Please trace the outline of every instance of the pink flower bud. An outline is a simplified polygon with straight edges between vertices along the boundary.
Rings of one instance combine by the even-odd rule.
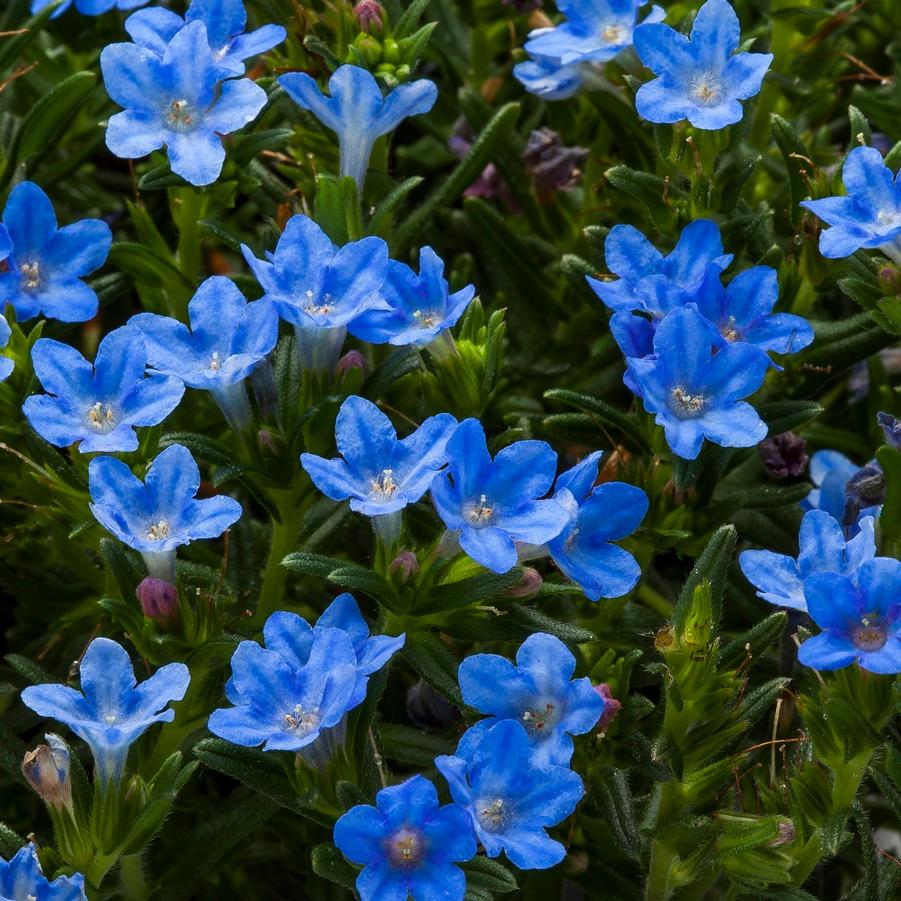
[[[336,365],[335,372],[339,378],[353,369],[358,369],[365,372],[365,359],[359,351],[355,350],[351,350],[339,359]]]
[[[400,580],[404,584],[415,574],[419,572],[420,567],[415,553],[411,551],[402,551],[392,561],[389,566],[390,573],[395,574],[399,574]]]
[[[613,719],[622,707],[621,702],[613,697],[609,686],[605,682],[594,686],[594,691],[604,699],[604,710],[598,724],[599,731],[605,731]]]
[[[361,0],[354,8],[353,13],[356,20],[361,30],[368,33],[373,32],[381,32],[384,26],[384,10],[380,3],[375,0]]]
[[[789,843],[793,841],[796,835],[796,831],[793,822],[789,820],[786,820],[778,823],[778,829],[777,836],[767,844],[771,847],[778,847]]]
[[[535,569],[531,567],[525,567],[520,581],[517,585],[505,592],[505,596],[520,599],[529,599],[537,596],[543,584],[543,579],[540,573]]]
[[[161,625],[173,625],[178,619],[178,595],[176,587],[165,580],[152,577],[147,577],[137,586],[136,593],[144,615]]]

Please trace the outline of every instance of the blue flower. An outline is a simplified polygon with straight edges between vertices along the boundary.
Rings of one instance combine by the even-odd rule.
[[[267,93],[250,79],[230,79],[219,85],[221,74],[214,62],[203,23],[195,20],[179,31],[167,45],[161,58],[134,43],[110,44],[102,50],[100,61],[105,84],[111,99],[125,109],[110,118],[106,135],[107,146],[117,156],[128,159],[141,158],[166,145],[172,170],[195,186],[211,185],[220,175],[226,153],[220,136],[236,131],[255,119],[267,102]]]
[[[420,499],[428,489],[435,475],[447,462],[446,445],[458,423],[452,415],[444,413],[428,418],[406,438],[399,440],[391,421],[372,402],[352,395],[341,406],[336,422],[336,443],[342,458],[327,459],[308,453],[301,454],[301,464],[320,491],[333,500],[350,499],[351,509],[369,516],[380,516],[393,513]]]
[[[7,269],[0,273],[0,306],[11,302],[20,321],[42,314],[65,322],[81,322],[93,318],[98,308],[97,294],[82,280],[104,264],[112,242],[112,235],[108,225],[100,220],[86,218],[59,229],[53,207],[47,195],[35,183],[25,181],[18,184],[10,193],[3,215],[3,223],[12,246],[7,256]]]
[[[744,575],[755,587],[760,598],[775,605],[802,611],[808,610],[804,596],[804,581],[811,573],[830,572],[853,576],[863,563],[873,558],[876,552],[874,522],[872,516],[862,520],[859,535],[847,542],[841,524],[827,512],[820,510],[809,510],[802,520],[799,537],[799,554],[797,558],[762,550],[746,550],[739,555],[739,563]]]
[[[465,658],[458,669],[458,679],[465,704],[491,716],[473,727],[480,730],[490,729],[501,720],[516,720],[524,726],[534,747],[534,759],[538,764],[568,766],[574,750],[572,735],[586,734],[594,727],[604,712],[604,700],[595,690],[588,678],[572,679],[577,661],[563,642],[549,634],[535,633],[525,640],[517,652],[515,666],[505,658],[494,654],[477,654]]]
[[[809,476],[815,487],[801,503],[803,510],[817,509],[826,511],[853,533],[860,519],[867,516],[878,516],[880,511],[880,503],[857,506],[849,520],[849,494],[848,487],[853,478],[874,464],[862,468],[836,450],[819,450],[810,459]]]
[[[794,354],[808,346],[814,339],[813,330],[805,319],[793,314],[772,312],[779,296],[778,273],[770,267],[755,266],[739,274],[724,288],[721,281],[721,272],[717,266],[711,265],[693,300],[694,307],[707,319],[714,324],[722,337],[722,344],[737,343],[752,345],[765,353],[770,351],[785,355]]]
[[[266,299],[248,303],[231,279],[214,275],[201,284],[188,306],[190,328],[175,319],[149,313],[138,314],[129,321],[129,327],[137,329],[147,348],[148,363],[152,370],[178,379],[189,387],[210,392],[232,426],[239,430],[249,422],[251,415],[244,381],[274,348],[278,338],[278,315],[272,303]]]
[[[628,364],[629,376],[638,389],[648,412],[656,414],[656,422],[664,427],[668,444],[675,454],[686,459],[696,459],[705,438],[724,447],[751,447],[766,437],[767,428],[752,406],[742,400],[761,387],[769,360],[755,348],[744,344],[732,344],[713,352],[720,339],[715,327],[693,310],[684,307],[668,314],[658,327],[653,338],[654,356],[642,359],[630,358]]]
[[[731,254],[725,254],[718,226],[712,220],[698,219],[688,224],[682,232],[674,249],[665,256],[640,232],[631,225],[615,225],[605,240],[605,256],[607,267],[620,278],[606,281],[587,277],[588,283],[602,301],[614,314],[610,323],[612,333],[624,354],[630,357],[643,357],[651,354],[654,329],[660,320],[669,312],[693,301],[709,269],[725,270],[734,258]],[[633,316],[632,312],[641,312],[644,316]]]
[[[135,428],[158,425],[176,408],[185,389],[177,379],[168,377],[145,377],[147,357],[144,343],[128,328],[119,328],[107,334],[99,345],[93,366],[74,348],[51,339],[40,338],[34,346],[31,354],[35,373],[48,394],[29,396],[24,403],[23,410],[30,424],[43,439],[56,446],[66,447],[78,441],[81,453],[99,452],[134,451],[139,447]]]
[[[555,496],[565,503],[569,514],[569,523],[548,545],[551,557],[563,573],[578,584],[590,600],[596,601],[603,597],[621,597],[633,589],[641,575],[641,570],[633,555],[611,543],[626,537],[635,531],[648,510],[648,498],[644,491],[632,485],[619,482],[605,483],[593,488],[602,452],[596,452],[557,478]]]
[[[300,666],[277,651],[265,648],[252,641],[241,641],[232,658],[232,676],[228,684],[228,699],[235,707],[217,709],[210,715],[208,727],[214,734],[234,744],[249,747],[263,746],[265,750],[301,751],[319,742],[320,738],[343,723],[345,715],[354,705],[357,682],[357,659],[351,636],[341,629],[323,628],[314,630],[305,662]]]
[[[33,898],[37,901],[87,901],[84,889],[84,878],[80,873],[69,877],[63,876],[51,882],[44,875],[34,845],[28,844],[19,850],[8,862],[0,856],[0,898],[15,900]]]
[[[860,249],[879,249],[896,262],[901,262],[901,173],[897,176],[886,166],[881,153],[873,147],[856,147],[847,155],[842,172],[842,179],[848,196],[836,196],[806,201],[801,204],[831,227],[821,232],[819,245],[821,254],[828,258],[840,258],[850,256]]]
[[[61,15],[74,4],[77,11],[85,15],[100,15],[113,9],[128,10],[145,5],[150,0],[66,0],[51,14],[51,19],[55,19]],[[36,14],[51,4],[55,0],[31,0],[30,12]]]
[[[349,330],[356,337],[370,343],[388,343],[399,346],[407,345],[424,346],[457,323],[475,295],[475,287],[471,284],[451,295],[444,275],[444,263],[429,246],[420,250],[420,272],[418,276],[408,265],[389,260],[386,280],[379,294],[391,309],[364,312],[349,323]]]
[[[289,220],[273,254],[267,251],[265,260],[256,259],[247,246],[241,245],[244,257],[268,298],[274,303],[280,316],[295,327],[298,351],[303,364],[311,370],[328,371],[334,368],[344,341],[348,323],[367,310],[388,307],[378,296],[388,270],[388,247],[382,239],[372,236],[348,244],[338,249],[314,221],[304,215],[296,215]]]
[[[437,87],[433,82],[423,79],[400,85],[383,97],[379,84],[366,69],[344,64],[334,72],[329,81],[329,96],[324,95],[312,78],[304,72],[293,72],[282,76],[277,80],[291,98],[302,108],[311,112],[328,128],[338,136],[340,151],[340,176],[353,178],[358,188],[362,190],[373,145],[378,138],[396,129],[405,118],[430,112],[437,98]]]
[[[231,497],[217,496],[201,500],[194,499],[200,486],[200,471],[187,448],[176,444],[165,448],[151,464],[142,483],[123,461],[107,456],[95,457],[89,465],[89,490],[92,500],[91,511],[99,523],[121,541],[141,553],[151,575],[174,583],[174,561],[176,548],[194,540],[218,537],[241,517],[241,505]]]
[[[708,0],[698,12],[689,38],[662,23],[642,25],[635,30],[633,41],[640,60],[658,77],[640,87],[636,95],[636,108],[639,115],[649,122],[669,124],[687,120],[697,129],[718,130],[740,121],[743,115],[742,102],[758,94],[773,59],[773,54],[737,52],[740,41],[740,23],[734,10],[727,0]]]
[[[493,460],[488,451],[484,431],[477,419],[467,419],[459,425],[447,444],[449,468],[435,476],[432,486],[432,500],[446,528],[460,532],[460,545],[470,557],[494,572],[504,573],[517,563],[516,541],[542,545],[556,537],[567,524],[569,516],[566,506],[559,498],[543,499],[553,484],[556,467],[556,454],[546,442],[533,440],[515,442],[502,449]]]
[[[12,332],[7,320],[0,314],[0,349],[4,348],[8,345]],[[5,381],[13,371],[14,367],[14,361],[4,356],[0,356],[0,382]]]
[[[351,641],[355,655],[356,683],[350,699],[348,709],[355,707],[365,699],[369,676],[383,668],[391,657],[404,646],[405,636],[372,635],[352,594],[344,593],[337,597],[320,616],[314,627],[299,615],[286,611],[278,611],[268,618],[263,629],[264,644],[266,648],[279,654],[292,669],[300,669],[308,663],[316,631],[335,629],[346,633]],[[227,687],[227,696],[231,696]]]
[[[355,883],[361,901],[405,901],[409,897],[416,901],[462,901],[466,891],[466,876],[454,863],[468,861],[476,855],[476,842],[467,812],[458,804],[439,805],[437,792],[433,784],[419,774],[398,785],[384,788],[376,795],[376,806],[356,805],[339,818],[334,828],[334,842],[347,859],[364,866]]]
[[[538,29],[531,33],[523,49],[534,59],[514,66],[514,75],[531,92],[548,100],[565,99],[577,91],[598,66],[613,59],[632,45],[632,36],[637,23],[639,10],[648,0],[565,0],[557,4],[567,19],[555,27]],[[661,22],[666,13],[655,5],[644,19],[644,23]]]
[[[571,815],[583,794],[582,782],[578,775],[566,767],[538,764],[526,730],[515,720],[503,720],[486,732],[470,730],[462,737],[454,756],[441,756],[435,759],[435,765],[449,783],[453,800],[467,808],[478,839],[489,857],[494,858],[504,851],[511,862],[521,869],[546,869],[559,863],[567,853],[564,846],[548,836],[545,830]]]
[[[877,413],[877,423],[883,432],[885,437],[886,444],[896,450],[901,451],[901,420],[884,411]]]
[[[65,724],[90,747],[95,763],[95,778],[100,785],[120,780],[130,747],[153,723],[174,721],[175,713],[167,704],[183,699],[190,680],[190,672],[184,664],[171,662],[138,686],[130,657],[121,645],[107,638],[96,638],[91,642],[79,666],[81,691],[64,684],[42,684],[25,688],[22,693],[22,701],[37,714]]]
[[[856,660],[862,668],[872,672],[891,675],[901,672],[901,561],[889,558],[877,558],[862,564],[855,577],[837,573],[817,573],[805,580],[804,589],[809,615],[823,631],[803,643],[799,650],[799,662],[818,670],[831,670],[848,666]]]
[[[284,41],[288,34],[282,26],[270,24],[245,34],[247,15],[243,0],[192,0],[184,18],[173,11],[157,7],[139,11],[126,20],[125,28],[135,43],[162,57],[170,41],[188,23],[199,21],[205,25],[213,61],[224,76],[244,75],[246,59],[266,52]]]

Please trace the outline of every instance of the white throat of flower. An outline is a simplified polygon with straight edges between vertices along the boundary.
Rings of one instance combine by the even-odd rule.
[[[471,503],[465,506],[463,513],[464,517],[469,524],[478,528],[490,525],[494,518],[494,508],[489,502],[486,494],[481,494],[478,503]]]
[[[326,316],[333,310],[334,306],[333,299],[331,294],[326,293],[320,303],[315,293],[311,290],[305,291],[305,301],[302,305],[302,309],[310,316]]]
[[[708,398],[702,394],[692,394],[689,389],[682,386],[677,386],[672,389],[670,396],[670,405],[676,416],[681,419],[693,419],[702,415],[708,403]]]
[[[370,495],[373,500],[380,501],[386,501],[393,497],[399,487],[393,477],[393,470],[387,467],[375,478],[370,481]]]
[[[174,130],[183,132],[191,130],[195,124],[195,116],[187,99],[177,99],[172,101],[166,109],[165,116],[166,123]]]
[[[150,525],[147,530],[146,535],[149,541],[164,541],[171,535],[171,528],[170,523],[161,517],[156,523]]]
[[[720,104],[723,100],[723,90],[721,76],[717,73],[709,71],[700,73],[692,77],[689,83],[689,91],[691,96],[699,105],[710,107]]]
[[[860,618],[859,624],[852,631],[852,641],[857,648],[865,652],[873,652],[881,650],[888,641],[888,632],[877,613],[868,613]]]
[[[20,265],[20,271],[22,278],[22,287],[28,291],[33,291],[38,289],[41,285],[41,271],[40,262],[36,261],[26,261]]]
[[[500,798],[480,800],[476,802],[476,816],[482,828],[488,832],[501,832],[509,825],[512,815],[509,803],[505,800]]]
[[[108,403],[98,401],[89,408],[87,416],[91,429],[97,432],[102,433],[111,431],[116,425],[116,419],[113,407]]]

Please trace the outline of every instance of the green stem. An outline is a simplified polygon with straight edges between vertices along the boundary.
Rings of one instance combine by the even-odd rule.
[[[272,531],[272,542],[263,577],[254,623],[257,628],[261,628],[266,619],[277,610],[282,601],[288,571],[280,564],[285,556],[295,548],[300,526],[308,504],[290,495],[286,502],[280,505],[281,522],[273,522]]]
[[[640,584],[636,593],[636,600],[644,606],[653,611],[659,614],[664,618],[668,620],[672,617],[673,611],[673,606],[665,597],[649,586],[645,584]]]
[[[656,839],[652,845],[648,874],[645,886],[644,901],[667,901],[673,891],[670,882],[672,871],[678,860],[678,856],[668,845]]]
[[[122,897],[128,901],[144,901],[150,897],[150,890],[146,880],[140,853],[123,856],[120,860],[120,878],[122,890]]]
[[[176,220],[179,232],[177,253],[180,270],[192,286],[198,283],[200,276],[202,259],[200,230],[198,224],[199,219],[203,216],[207,197],[199,190],[192,187],[186,187],[178,190]]]

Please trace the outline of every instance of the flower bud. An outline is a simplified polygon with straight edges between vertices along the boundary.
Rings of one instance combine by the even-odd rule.
[[[353,13],[360,29],[365,32],[369,33],[373,32],[380,33],[384,27],[384,19],[385,13],[383,7],[375,0],[361,0],[354,8]]]
[[[605,732],[610,723],[622,707],[621,702],[613,697],[609,685],[604,682],[594,686],[595,692],[604,699],[604,709],[598,724],[599,731]]]
[[[796,835],[796,831],[793,823],[788,820],[778,822],[778,832],[776,837],[768,843],[770,847],[778,847],[789,843],[793,841]]]
[[[806,451],[806,441],[790,432],[786,432],[766,439],[758,445],[758,451],[764,466],[770,475],[776,478],[799,477],[805,470],[809,461]]]
[[[421,679],[408,689],[406,698],[407,714],[417,727],[425,730],[440,731],[460,719],[460,711],[441,696],[427,683]]]
[[[543,584],[543,579],[540,573],[535,569],[531,567],[524,567],[522,576],[518,584],[504,593],[506,597],[525,599],[534,598],[539,592]]]
[[[894,267],[886,265],[881,268],[879,274],[879,281],[881,290],[883,290],[887,296],[896,296],[901,294],[901,271]]]
[[[339,359],[335,368],[335,374],[340,377],[355,369],[365,372],[365,360],[362,354],[356,350],[351,350]]]
[[[539,194],[571,189],[576,186],[590,151],[581,147],[567,147],[563,145],[560,135],[549,128],[542,128],[531,133],[522,157],[525,166]]]
[[[59,809],[65,807],[71,810],[72,802],[72,794],[70,774],[70,760],[68,747],[61,738],[53,734],[46,734],[45,738],[47,742],[26,753],[21,766],[22,773],[35,792],[50,806]]]
[[[882,412],[877,413],[877,422],[884,434],[886,443],[895,449],[901,451],[901,421],[888,413]]]
[[[399,553],[392,561],[389,566],[389,572],[392,574],[398,574],[402,584],[406,584],[413,575],[419,572],[420,568],[417,557],[413,551],[406,550]]]
[[[176,587],[165,580],[148,576],[137,587],[136,594],[141,606],[143,614],[161,626],[173,625],[178,620],[178,595]]]

